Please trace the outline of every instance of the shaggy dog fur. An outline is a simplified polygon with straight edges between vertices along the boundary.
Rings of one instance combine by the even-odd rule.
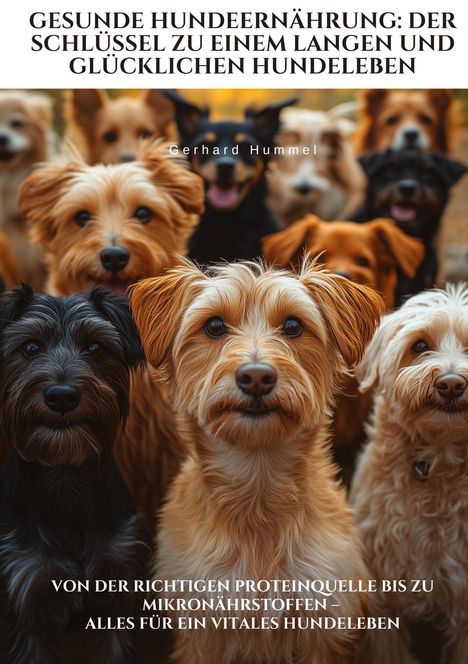
[[[159,90],[142,91],[139,97],[122,96],[112,100],[103,90],[85,89],[76,89],[69,92],[65,107],[65,114],[67,126],[67,135],[77,143],[82,153],[90,164],[104,163],[106,164],[136,160],[141,141],[150,138],[172,139],[174,130],[172,105]]]
[[[365,188],[366,180],[362,169],[354,156],[349,137],[354,125],[346,119],[334,117],[333,109],[327,112],[315,111],[304,109],[287,108],[282,111],[280,131],[276,138],[276,143],[287,152],[274,158],[269,176],[270,202],[273,209],[285,226],[311,212],[326,220],[343,218],[356,209],[361,199]],[[304,147],[309,148],[310,154],[303,154]],[[296,155],[289,153],[296,148],[300,149]]]
[[[415,623],[431,620],[435,627],[443,630],[447,639],[443,662],[457,664],[468,661],[468,635],[467,631],[468,577],[466,563],[468,555],[468,478],[467,457],[468,401],[468,290],[467,285],[449,286],[444,290],[427,291],[410,299],[400,309],[384,318],[380,328],[366,351],[359,373],[363,388],[377,385],[375,410],[369,430],[369,442],[362,455],[353,483],[352,502],[371,573],[375,579],[403,579],[411,589],[411,579],[434,580],[434,591],[429,593],[389,592],[378,595],[374,609],[380,615],[396,615],[401,617],[401,629],[380,632],[369,638],[367,655],[363,661],[384,664],[417,662],[411,651],[410,627]]]
[[[20,191],[20,206],[30,225],[33,240],[44,248],[50,273],[48,290],[55,294],[67,295],[99,285],[122,291],[141,278],[156,275],[173,264],[175,253],[185,253],[188,238],[203,207],[203,186],[199,177],[189,171],[181,160],[169,158],[165,144],[149,145],[141,154],[139,161],[124,164],[89,166],[83,163],[73,162],[44,166],[26,180]],[[165,392],[154,371],[148,368],[132,378],[129,419],[116,447],[119,465],[137,503],[152,522],[154,510],[160,503],[168,481],[177,468],[181,451]]]
[[[398,149],[419,149],[436,152],[448,153],[452,150],[459,123],[458,105],[451,90],[393,90],[375,89],[362,91],[360,97],[359,123],[356,135],[356,146],[358,153],[375,152],[389,148]]]
[[[306,265],[299,275],[266,269],[255,263],[220,266],[205,274],[185,263],[162,277],[143,281],[131,288],[131,304],[149,360],[165,372],[181,432],[191,452],[173,486],[163,511],[155,576],[159,579],[348,579],[367,578],[343,492],[334,478],[335,470],[329,456],[328,426],[332,397],[340,374],[358,361],[379,319],[381,300],[373,291]],[[308,663],[350,662],[359,633],[347,631],[285,630],[238,631],[209,629],[178,631],[173,661],[182,664],[240,664],[245,662]],[[332,616],[360,616],[366,611],[363,593],[337,593],[326,610]],[[245,617],[244,613],[229,612],[229,616]]]

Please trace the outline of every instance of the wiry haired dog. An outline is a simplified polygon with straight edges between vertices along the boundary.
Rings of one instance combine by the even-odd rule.
[[[165,144],[154,143],[143,149],[138,161],[122,164],[89,166],[76,160],[46,165],[36,170],[24,183],[20,191],[20,208],[30,224],[32,239],[44,249],[49,269],[49,291],[55,294],[67,295],[99,285],[120,291],[142,278],[156,275],[172,265],[175,253],[185,253],[188,239],[203,208],[203,186],[200,178],[189,171],[182,160],[169,157]],[[130,400],[130,414],[117,449],[122,472],[142,510],[151,516],[167,481],[177,464],[178,449],[175,430],[162,388],[151,370],[146,370],[133,376]]]
[[[444,290],[427,291],[410,299],[397,311],[387,316],[366,351],[360,371],[363,387],[377,384],[375,410],[369,432],[369,443],[362,456],[353,483],[352,502],[371,573],[376,579],[403,579],[407,584],[408,592],[386,592],[379,596],[375,609],[379,615],[396,615],[401,617],[400,630],[379,631],[370,642],[366,662],[411,664],[416,661],[411,652],[410,627],[423,620],[444,631],[447,642],[443,662],[461,664],[468,661],[467,607],[468,603],[468,527],[467,523],[468,501],[468,286],[449,286]],[[434,580],[433,593],[410,592],[412,579]]]
[[[150,90],[142,91],[139,97],[121,96],[112,100],[103,90],[89,89],[76,89],[69,92],[65,107],[65,114],[67,122],[67,131],[70,137],[74,139],[90,164],[104,163],[106,164],[131,161],[137,159],[140,141],[150,138],[170,138],[173,124],[173,105],[159,90]]]
[[[96,579],[134,579],[144,574],[147,547],[138,514],[115,464],[112,451],[119,430],[128,413],[129,372],[145,358],[124,296],[96,290],[89,294],[62,298],[35,294],[25,285],[18,289],[4,294],[0,300],[0,426],[2,436],[11,448],[11,459],[2,479],[2,494],[0,516],[0,592],[7,629],[10,664],[51,664],[65,661],[62,639],[69,633],[84,630],[89,617],[132,615],[132,594],[114,594],[55,591],[51,580],[91,581],[91,588]],[[126,630],[100,632],[99,654],[91,662],[127,663],[131,654]]]
[[[164,369],[181,429],[191,452],[174,484],[162,513],[158,560],[155,569],[157,579],[346,579],[367,578],[343,492],[334,478],[335,470],[329,456],[327,427],[334,390],[339,374],[358,361],[377,323],[382,301],[369,289],[305,265],[300,275],[266,269],[252,262],[215,267],[207,276],[187,262],[158,278],[145,280],[132,287],[131,304],[150,362]],[[246,662],[296,662],[349,662],[357,632],[308,630],[244,631],[208,629],[204,630],[182,630],[177,633],[173,661],[182,664],[240,664]],[[334,594],[327,611],[333,616],[360,616],[365,611],[363,594]]]
[[[10,92],[2,91],[0,95],[0,228],[8,235],[10,244],[15,260],[21,271],[21,277],[38,288],[43,286],[45,273],[40,250],[29,243],[26,223],[20,217],[18,208],[17,195],[20,184],[32,171],[34,164],[47,161],[51,157],[52,143],[51,133],[52,117],[52,107],[51,100],[43,95],[14,91]]]

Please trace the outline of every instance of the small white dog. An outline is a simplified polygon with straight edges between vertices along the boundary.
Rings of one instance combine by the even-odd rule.
[[[397,311],[386,316],[366,351],[360,370],[361,388],[377,385],[374,416],[369,431],[369,442],[362,455],[353,483],[351,499],[354,506],[357,525],[366,550],[366,560],[375,578],[404,580],[408,591],[386,592],[377,597],[375,608],[379,615],[401,616],[400,629],[381,632],[368,636],[368,651],[363,661],[382,664],[411,664],[416,661],[411,650],[410,627],[419,621],[430,622],[445,634],[443,663],[466,664],[468,660],[468,306],[468,285],[449,285],[443,290],[427,291],[411,298]],[[434,582],[433,592],[410,592],[412,579],[425,579]]]

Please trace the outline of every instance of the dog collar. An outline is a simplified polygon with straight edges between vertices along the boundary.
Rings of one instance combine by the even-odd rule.
[[[422,480],[426,480],[429,475],[431,467],[431,462],[423,460],[415,460],[412,466],[413,472],[417,479]]]

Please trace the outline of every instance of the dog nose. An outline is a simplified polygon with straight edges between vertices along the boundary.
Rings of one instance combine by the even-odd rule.
[[[310,183],[304,181],[299,183],[294,187],[295,191],[303,195],[305,195],[311,191],[312,187]]]
[[[253,396],[264,396],[272,391],[277,381],[277,375],[276,371],[271,365],[264,363],[247,363],[238,368],[235,375],[236,382],[239,388],[246,394]]]
[[[0,147],[4,147],[8,145],[9,139],[9,137],[8,136],[4,134],[0,134]]]
[[[454,399],[462,397],[468,385],[468,381],[462,376],[458,374],[446,374],[448,375],[439,376],[435,381],[435,386],[440,395],[441,396],[447,399]]]
[[[401,194],[405,196],[409,196],[413,195],[416,191],[417,187],[417,183],[414,181],[409,179],[407,180],[401,180],[399,183],[398,187]]]
[[[122,163],[125,163],[134,161],[136,159],[135,155],[128,153],[127,154],[123,154],[118,157],[118,161]]]
[[[102,266],[107,270],[113,273],[123,270],[129,261],[130,255],[129,251],[124,246],[112,246],[106,248],[101,251],[100,256]]]
[[[49,387],[45,390],[44,399],[47,406],[52,410],[63,414],[73,410],[78,406],[81,397],[80,390],[76,387],[70,385],[58,384]]]
[[[409,130],[405,130],[404,135],[405,140],[408,144],[412,145],[416,143],[418,136],[419,135],[417,130],[413,129],[407,129]]]
[[[217,174],[218,178],[223,179],[227,179],[231,178],[234,172],[235,164],[235,160],[230,157],[220,158],[217,162]]]
[[[348,280],[352,281],[353,280],[352,276],[349,272],[343,271],[337,271],[333,273],[335,274],[342,277],[343,277]]]

